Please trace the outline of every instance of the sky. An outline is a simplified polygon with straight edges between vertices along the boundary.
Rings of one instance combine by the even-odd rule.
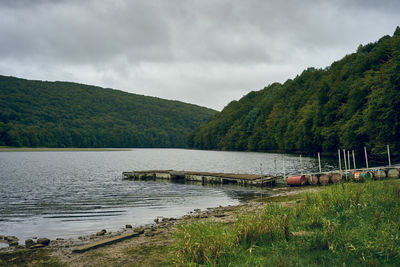
[[[308,67],[323,68],[355,51],[359,45],[374,42],[385,35],[392,35],[400,21],[400,0],[188,0],[0,0],[0,75],[12,76],[29,79],[53,81],[69,81],[116,89],[138,94],[182,101],[220,110],[233,100],[237,100],[251,91],[261,89],[275,82],[283,82],[296,76]]]

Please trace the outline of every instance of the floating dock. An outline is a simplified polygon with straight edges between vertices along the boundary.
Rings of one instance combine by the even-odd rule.
[[[184,171],[164,170],[147,170],[145,171],[139,171],[123,172],[124,179],[133,180],[164,180],[175,181],[192,182],[204,184],[235,184],[245,186],[259,186],[257,187],[270,186],[275,185],[277,180],[283,177],[275,177],[262,175],[248,174],[219,173],[205,172]]]

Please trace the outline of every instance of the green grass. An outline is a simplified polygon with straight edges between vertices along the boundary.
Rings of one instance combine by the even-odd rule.
[[[328,187],[316,193],[306,193],[301,195],[302,200],[292,206],[272,205],[267,205],[264,210],[238,216],[237,222],[229,224],[211,222],[188,222],[180,225],[175,236],[175,264],[186,266],[204,265],[209,266],[350,266],[358,265],[379,266],[398,266],[400,259],[400,186],[399,179],[360,184],[346,183]],[[299,232],[307,234],[297,234]]]

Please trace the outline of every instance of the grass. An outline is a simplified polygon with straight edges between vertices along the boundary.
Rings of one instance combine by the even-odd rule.
[[[301,200],[291,206],[279,205],[266,205],[265,209],[238,216],[237,220],[232,224],[195,221],[181,224],[176,232],[174,245],[175,253],[174,264],[185,266],[196,266],[200,265],[215,266],[339,266],[367,265],[372,266],[398,266],[400,259],[400,180],[388,180],[386,181],[368,182],[363,184],[345,183],[324,188],[319,192],[301,194]]]
[[[129,151],[132,149],[124,148],[42,148],[22,147],[10,147],[0,146],[0,152],[33,152],[54,151]]]
[[[51,251],[48,249],[29,250],[25,249],[26,250],[19,250],[10,252],[6,252],[0,253],[0,266],[10,266],[8,267],[17,266],[46,266],[53,267],[64,266],[56,259],[50,255]]]

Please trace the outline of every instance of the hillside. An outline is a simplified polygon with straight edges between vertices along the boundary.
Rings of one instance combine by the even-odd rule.
[[[365,144],[375,156],[383,155],[386,150],[386,144],[390,144],[392,152],[398,156],[400,151],[400,30],[398,26],[393,36],[384,36],[377,42],[359,46],[356,53],[348,55],[324,69],[309,68],[296,78],[287,80],[284,84],[274,83],[259,91],[251,92],[238,101],[233,101],[211,120],[191,133],[188,139],[188,147],[206,149],[263,151],[272,150],[314,152],[318,151],[333,152],[340,148],[362,150]]]
[[[10,77],[0,76],[0,146],[56,147],[184,147],[187,134],[211,117],[216,111],[190,104],[133,94],[115,90],[67,82],[56,82],[34,81]]]

